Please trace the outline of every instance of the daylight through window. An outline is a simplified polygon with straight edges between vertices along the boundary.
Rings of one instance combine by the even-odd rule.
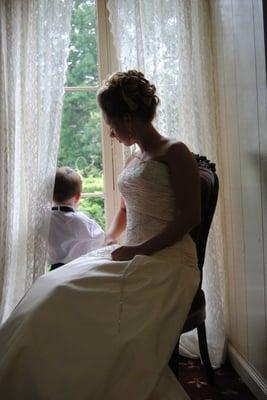
[[[68,66],[65,87],[64,101],[58,162],[58,166],[68,166],[79,171],[83,178],[83,192],[79,210],[88,214],[93,218],[104,228],[105,226],[103,184],[103,174],[100,114],[96,102],[96,92],[100,83],[97,60],[97,32],[96,5],[94,0],[74,0],[72,12],[70,42],[70,48],[68,60]]]

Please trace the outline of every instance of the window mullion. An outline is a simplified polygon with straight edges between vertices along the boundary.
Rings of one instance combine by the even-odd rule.
[[[109,226],[120,203],[120,195],[116,184],[117,178],[123,167],[123,155],[122,146],[118,143],[112,141],[108,134],[107,127],[102,119],[102,138],[103,160],[104,173],[105,203],[105,210],[107,226]],[[118,63],[116,57],[116,52],[113,45],[109,19],[108,17],[107,2],[106,0],[99,0],[96,2],[97,8],[98,34],[98,60],[100,81],[104,80],[109,75],[118,69]]]
[[[93,86],[77,87],[69,87],[65,86],[64,89],[65,92],[96,92],[98,90],[99,86]]]

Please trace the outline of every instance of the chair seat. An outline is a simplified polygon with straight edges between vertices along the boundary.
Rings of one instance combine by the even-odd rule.
[[[206,305],[205,297],[204,293],[202,289],[198,289],[191,306],[187,319],[183,328],[182,333],[188,332],[189,331],[195,328],[204,322],[206,318],[205,303]]]

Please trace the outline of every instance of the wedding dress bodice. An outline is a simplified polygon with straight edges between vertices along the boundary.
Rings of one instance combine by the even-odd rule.
[[[171,185],[168,168],[164,163],[152,159],[147,161],[136,161],[125,168],[119,177],[118,182],[119,189],[126,203],[127,216],[126,239],[126,244],[136,244],[154,235],[165,227],[168,222],[172,219],[175,205],[173,191]]]

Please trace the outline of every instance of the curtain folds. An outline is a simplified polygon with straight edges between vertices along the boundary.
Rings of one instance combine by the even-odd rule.
[[[162,2],[161,0],[108,0],[108,6],[114,42],[121,70],[136,69],[143,71],[148,78],[156,85],[161,101],[155,124],[162,134],[186,142],[192,151],[205,155],[218,164],[218,151],[217,144],[218,136],[216,126],[216,102],[213,78],[213,64],[209,0],[170,0]],[[223,311],[224,301],[223,246],[221,224],[221,208],[218,202],[217,211],[210,234],[205,261],[203,286],[206,294],[207,304],[207,319],[206,323],[209,348],[212,362],[215,367],[220,366],[223,357],[225,344]],[[187,354],[198,355],[196,332],[181,336],[181,346]]]
[[[1,101],[0,120],[0,180],[1,184],[0,199],[0,291],[1,297],[0,320],[4,320],[35,279],[45,271],[46,239],[48,220],[45,216],[52,197],[53,183],[55,173],[59,138],[65,70],[68,51],[71,9],[71,0],[44,0],[40,1],[30,0],[21,1],[11,0],[0,1],[0,97]]]

